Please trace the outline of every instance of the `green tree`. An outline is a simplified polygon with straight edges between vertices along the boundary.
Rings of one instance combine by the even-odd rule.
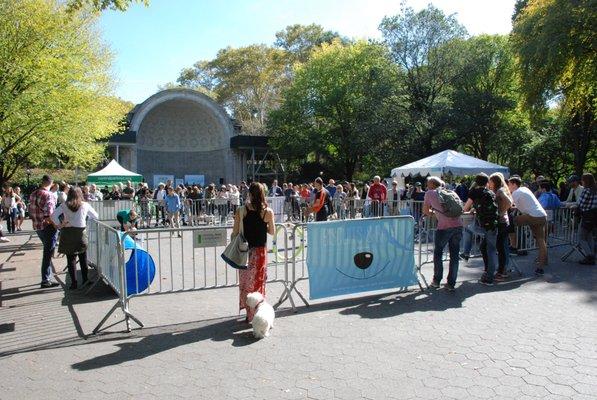
[[[270,143],[284,158],[298,160],[302,163],[309,161],[320,161],[335,176],[351,180],[356,172],[361,169],[363,161],[372,154],[378,152],[387,140],[395,135],[392,122],[398,118],[398,113],[392,112],[395,108],[398,70],[389,58],[385,47],[360,41],[347,46],[337,41],[329,45],[325,44],[314,51],[309,61],[297,67],[294,80],[285,94],[282,106],[270,114],[268,130],[271,136]]]
[[[238,120],[243,126],[244,131],[254,134],[264,134],[267,113],[279,105],[281,89],[288,84],[288,78],[285,72],[285,55],[282,50],[263,45],[251,45],[246,47],[236,48],[226,48],[219,51],[215,59],[208,61],[199,61],[191,68],[183,69],[177,81],[180,85],[212,93],[218,101],[231,112],[232,116]]]
[[[450,128],[454,131],[458,143],[476,157],[487,160],[494,151],[500,151],[503,145],[505,136],[509,134],[517,136],[523,127],[517,102],[519,95],[514,59],[506,36],[481,35],[470,38],[457,44],[460,50],[454,53],[459,54],[460,65],[453,80],[450,93],[451,103]]]
[[[321,26],[316,24],[304,25],[296,24],[287,26],[284,30],[278,31],[276,34],[275,46],[284,50],[289,54],[290,64],[297,62],[306,62],[309,58],[311,53],[315,48],[320,46],[324,43],[330,43],[334,40],[339,39],[348,44],[348,39],[342,39],[337,32],[326,30]]]
[[[102,11],[108,9],[120,11],[126,11],[132,3],[138,3],[146,5],[149,5],[149,0],[68,0],[67,3],[69,11],[77,11],[83,9],[87,7],[91,7],[98,11]]]
[[[417,12],[408,7],[402,9],[399,15],[384,18],[379,27],[386,43],[390,49],[393,60],[406,72],[403,94],[407,100],[409,123],[413,132],[406,145],[412,158],[430,155],[436,148],[435,143],[444,129],[445,121],[445,114],[449,108],[447,96],[459,59],[453,48],[446,45],[456,39],[465,38],[466,31],[453,15],[447,16],[440,10],[429,4],[426,9]]]
[[[590,149],[594,148],[596,143],[595,120],[597,69],[597,37],[596,33],[597,21],[597,2],[593,0],[530,0],[518,2],[511,38],[518,58],[524,96],[526,107],[532,111],[535,118],[544,112],[550,102],[558,103],[565,123],[564,142],[572,149],[574,156],[574,168],[577,173],[581,173],[587,161]]]
[[[99,142],[118,130],[118,122],[127,111],[125,103],[111,97],[110,54],[105,46],[99,41],[94,16],[82,11],[67,14],[64,5],[57,1],[37,0],[0,0],[0,184],[11,178],[20,167],[40,165],[55,157],[59,157],[68,166],[92,167],[102,156],[103,147]]]

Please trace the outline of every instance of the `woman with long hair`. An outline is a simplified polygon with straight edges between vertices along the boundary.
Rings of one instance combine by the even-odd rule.
[[[510,223],[508,213],[513,203],[511,195],[503,175],[500,172],[492,174],[489,178],[489,189],[495,193],[495,198],[498,209],[498,219],[496,244],[498,256],[498,268],[495,276],[495,280],[500,281],[508,278],[507,268],[509,264],[509,232],[508,228]]]
[[[274,215],[272,210],[268,208],[264,193],[263,187],[258,182],[252,182],[249,188],[248,197],[248,201],[245,206],[239,207],[235,215],[232,236],[239,234],[241,219],[243,224],[243,234],[249,245],[248,264],[246,269],[239,270],[239,310],[245,309],[247,314],[246,321],[251,322],[253,318],[254,311],[247,307],[246,300],[248,294],[255,292],[260,292],[265,298],[265,286],[267,278],[267,234],[273,235],[275,228]]]
[[[59,241],[58,252],[66,255],[68,271],[71,283],[70,288],[72,290],[77,289],[76,270],[76,259],[79,258],[83,283],[85,285],[89,282],[88,277],[88,270],[86,254],[87,246],[86,224],[87,218],[97,219],[98,215],[91,205],[83,200],[83,195],[80,187],[71,187],[68,192],[65,202],[58,206],[51,217],[52,221],[60,230],[60,237]]]
[[[4,195],[2,198],[2,206],[6,217],[7,225],[7,229],[9,233],[15,233],[16,229],[16,222],[18,210],[17,205],[21,200],[21,198],[15,194],[12,187],[8,187],[5,191]]]
[[[594,236],[597,223],[597,187],[594,176],[590,173],[583,174],[581,180],[584,188],[580,196],[578,205],[581,215],[579,238],[579,244],[585,252],[585,258],[579,262],[584,265],[595,265],[595,247]]]

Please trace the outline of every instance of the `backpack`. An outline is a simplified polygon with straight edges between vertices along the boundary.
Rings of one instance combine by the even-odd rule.
[[[444,215],[448,217],[455,218],[460,217],[463,213],[463,203],[457,193],[453,191],[443,188],[438,191],[438,195],[440,203],[443,209],[441,212]]]
[[[334,214],[334,208],[332,200],[326,188],[325,191],[321,191],[323,196],[325,192],[325,196],[324,205],[327,209],[327,213],[329,217],[330,216]]]
[[[476,212],[478,222],[480,226],[486,230],[492,230],[496,228],[498,220],[498,208],[497,204],[495,200],[495,194],[491,191],[487,189],[484,189],[480,198],[476,201],[474,205]]]

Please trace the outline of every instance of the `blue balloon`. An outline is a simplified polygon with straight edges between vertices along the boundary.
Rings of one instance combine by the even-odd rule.
[[[130,259],[126,263],[127,296],[141,293],[146,290],[153,281],[156,271],[154,260],[146,251],[138,247],[136,249],[132,250]]]

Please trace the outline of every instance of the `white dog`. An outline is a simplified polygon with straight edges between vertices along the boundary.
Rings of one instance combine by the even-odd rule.
[[[254,337],[260,339],[269,336],[269,331],[273,328],[274,324],[275,312],[272,306],[268,303],[260,292],[254,292],[247,295],[247,304],[251,309],[255,310],[255,313],[252,322],[253,331]]]

